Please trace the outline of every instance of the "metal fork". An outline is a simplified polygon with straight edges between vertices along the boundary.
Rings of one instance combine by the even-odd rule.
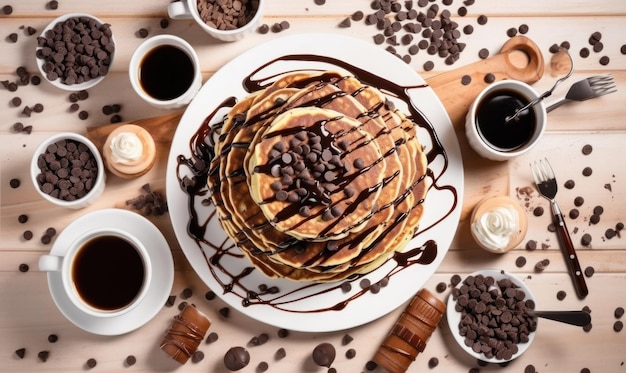
[[[570,101],[583,101],[618,91],[617,90],[613,78],[611,74],[607,74],[605,75],[599,75],[590,77],[577,82],[572,85],[568,91],[565,97],[561,98],[550,104],[546,108],[547,113]]]
[[[550,201],[553,218],[556,225],[556,230],[562,252],[573,280],[575,289],[579,298],[583,298],[588,294],[588,290],[575,249],[572,242],[562,214],[557,204],[555,199],[557,192],[557,183],[554,172],[547,159],[544,159],[530,164],[532,172],[537,188],[543,197]]]

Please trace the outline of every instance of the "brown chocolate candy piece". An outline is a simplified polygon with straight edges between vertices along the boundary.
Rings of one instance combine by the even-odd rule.
[[[210,320],[193,306],[187,304],[182,311],[174,317],[174,320],[160,344],[160,348],[170,357],[181,364],[186,363],[189,358],[195,353],[211,324]]]
[[[373,359],[374,363],[392,373],[401,373],[406,371],[411,363],[416,358],[418,354],[424,351],[427,342],[440,321],[445,311],[445,304],[426,289],[422,289],[413,298],[405,310],[396,322],[377,351]]]
[[[320,366],[326,367],[330,367],[334,361],[336,356],[336,352],[335,348],[332,344],[324,342],[317,345],[314,349],[312,353],[312,358],[315,363]]]
[[[250,355],[248,351],[243,347],[237,346],[229,349],[224,356],[223,361],[226,368],[231,371],[237,371],[242,369],[248,365],[250,361]]]

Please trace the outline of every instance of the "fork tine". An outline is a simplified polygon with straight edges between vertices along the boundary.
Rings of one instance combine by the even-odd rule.
[[[555,179],[555,175],[553,170],[547,158],[542,159],[544,160],[539,160],[543,170],[544,180],[545,181],[551,179]]]
[[[532,162],[528,165],[530,165],[531,170],[535,183],[535,184],[539,184],[541,182],[538,173],[537,166],[537,162]]]

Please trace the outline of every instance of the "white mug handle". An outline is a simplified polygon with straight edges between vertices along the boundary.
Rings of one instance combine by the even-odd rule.
[[[189,19],[193,18],[191,11],[186,0],[180,0],[182,1],[173,2],[168,5],[168,14],[171,19]]]
[[[50,272],[59,271],[61,270],[63,257],[59,256],[49,255],[42,255],[39,259],[39,268],[41,271]]]

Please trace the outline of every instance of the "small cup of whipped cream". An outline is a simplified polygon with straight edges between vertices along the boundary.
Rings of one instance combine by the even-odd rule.
[[[495,253],[505,253],[515,248],[522,242],[527,230],[527,220],[525,212],[517,201],[507,196],[496,196],[494,197],[488,197],[480,201],[474,208],[471,218],[471,233],[477,243],[485,250]]]
[[[124,178],[134,178],[142,175],[148,172],[154,164],[156,156],[156,149],[154,141],[151,135],[144,129],[136,125],[129,124],[120,126],[110,133],[103,147],[103,152],[104,162],[109,171],[118,176]]]

